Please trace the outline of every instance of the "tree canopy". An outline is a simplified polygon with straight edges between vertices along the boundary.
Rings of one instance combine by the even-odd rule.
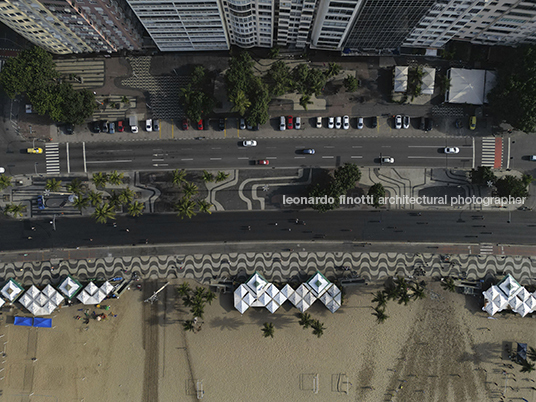
[[[185,107],[186,114],[191,121],[197,122],[207,115],[211,114],[215,105],[215,101],[212,95],[212,79],[203,66],[196,66],[190,74],[190,83],[185,88],[181,88],[181,99]]]
[[[515,197],[527,197],[529,194],[527,187],[533,181],[533,177],[529,175],[524,174],[522,178],[520,179],[516,177],[508,175],[502,177],[495,182],[496,191],[495,192],[497,196],[502,197],[506,197],[510,196]]]
[[[385,197],[386,193],[385,189],[381,183],[377,183],[372,186],[371,186],[369,190],[368,195],[371,195],[373,199],[373,206],[377,208],[381,206],[379,199]]]

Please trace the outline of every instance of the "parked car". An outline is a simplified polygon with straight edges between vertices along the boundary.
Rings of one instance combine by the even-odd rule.
[[[224,131],[225,129],[225,119],[221,118],[219,120],[218,127],[220,131]]]
[[[101,124],[101,130],[103,133],[107,133],[108,131],[108,123],[107,121],[103,121]]]
[[[65,127],[65,133],[68,135],[72,135],[74,131],[74,125],[72,124],[66,124]]]
[[[242,144],[245,147],[253,147],[257,146],[257,142],[254,140],[245,140],[247,141],[243,141]]]
[[[153,127],[154,131],[159,131],[159,120],[157,119],[156,118],[153,122]]]
[[[476,116],[471,116],[470,119],[469,126],[470,130],[475,130],[476,128],[477,119]]]
[[[286,117],[282,116],[280,118],[280,131],[282,131],[286,130],[286,123],[285,118]]]
[[[410,116],[404,115],[403,120],[403,128],[405,129],[409,129],[410,125]]]
[[[197,124],[197,129],[199,130],[203,130],[203,121],[204,120],[200,119]]]
[[[358,117],[357,124],[357,129],[363,129],[364,125],[364,122],[363,117]]]
[[[299,117],[295,117],[294,120],[294,128],[297,130],[301,129],[301,118]]]
[[[183,119],[182,122],[182,129],[184,130],[188,130],[189,126],[188,121],[187,119]]]
[[[269,160],[265,159],[263,160],[258,160],[257,163],[259,165],[269,165]]]
[[[131,126],[131,132],[134,133],[138,133],[138,126]]]
[[[372,128],[376,128],[378,125],[378,117],[376,116],[374,116],[370,119],[372,120],[371,122],[371,126]]]
[[[244,118],[240,118],[239,123],[239,128],[240,130],[244,130],[246,129],[246,125],[245,120]]]
[[[147,132],[151,132],[152,130],[152,119],[147,119],[146,122],[146,130]]]
[[[204,130],[208,130],[210,127],[209,123],[209,119],[204,119],[203,122],[203,128]],[[156,132],[156,129],[155,130]]]
[[[447,154],[458,154],[459,152],[459,148],[457,147],[445,147],[444,149],[444,153]]]
[[[120,120],[120,121],[117,122],[117,131],[120,132],[124,132],[125,126],[124,127],[124,122]]]
[[[4,167],[0,167],[0,173],[5,173],[5,168]]]
[[[421,130],[425,130],[426,125],[425,122],[426,121],[425,117],[421,117],[420,120],[420,128]]]
[[[303,149],[302,152],[304,154],[315,154],[315,150],[313,149]]]
[[[115,123],[113,122],[112,121],[109,125],[109,132],[110,134],[114,134],[115,132]]]
[[[291,116],[287,116],[287,129],[293,129],[293,117]]]
[[[334,117],[329,117],[328,120],[328,128],[333,129],[334,127]]]
[[[382,163],[386,163],[393,164],[394,162],[394,158],[392,157],[382,157],[380,162]]]
[[[396,115],[395,120],[395,128],[397,129],[401,129],[402,127],[402,119],[401,115]]]
[[[44,200],[42,195],[39,195],[37,198],[37,206],[39,210],[43,210],[45,209]]]
[[[335,125],[336,129],[340,129],[342,125],[342,118],[339,116],[337,116],[335,121]]]
[[[253,125],[248,121],[246,121],[246,125],[248,130],[253,130]]]
[[[433,119],[429,118],[426,118],[426,126],[425,131],[431,131],[433,128]]]
[[[43,149],[42,148],[34,147],[32,148],[27,148],[27,153],[32,154],[41,154],[43,153]]]
[[[316,128],[322,128],[322,117],[317,117],[316,120]]]
[[[344,117],[343,115],[343,127],[346,131],[347,130],[350,128],[349,116],[345,115]]]
[[[97,121],[95,122],[93,122],[92,128],[94,133],[100,133],[101,131],[101,123]]]

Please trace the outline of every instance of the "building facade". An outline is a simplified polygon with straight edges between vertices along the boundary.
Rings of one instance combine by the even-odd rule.
[[[223,7],[229,40],[231,44],[246,48],[253,47],[264,47],[271,48],[273,44],[274,16],[274,2],[270,0],[223,0]]]
[[[277,44],[280,46],[286,46],[300,48],[304,48],[309,44],[311,31],[315,15],[315,11],[318,0],[280,0],[278,8],[277,25],[276,29],[277,35]]]
[[[155,43],[161,51],[194,51],[225,50],[229,49],[229,40],[222,7],[219,0],[164,0],[155,2],[151,0],[127,0],[137,16]]]

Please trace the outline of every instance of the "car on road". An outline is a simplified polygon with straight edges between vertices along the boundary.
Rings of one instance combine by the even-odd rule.
[[[433,119],[431,118],[426,118],[426,126],[425,131],[431,131],[433,128]]]
[[[225,129],[225,119],[221,118],[219,120],[218,127],[220,131],[224,131]]]
[[[426,121],[425,117],[421,117],[420,120],[420,129],[424,131],[426,126],[425,121]]]
[[[5,168],[4,167],[0,167],[0,173],[5,173]]]
[[[316,128],[322,128],[322,117],[317,117],[316,120]]]
[[[258,160],[257,163],[259,165],[269,165],[269,160],[265,159],[263,160]]]
[[[299,117],[295,117],[294,122],[294,128],[297,130],[301,129],[301,118]]]
[[[183,119],[182,122],[182,129],[184,130],[188,130],[189,126],[188,121],[187,119]]]
[[[293,129],[293,117],[291,116],[287,116],[287,129]]]
[[[148,132],[152,132],[152,119],[147,119],[146,122],[146,131]]]
[[[402,127],[402,119],[401,115],[396,115],[395,120],[395,128],[397,129],[401,129]]]
[[[65,127],[65,133],[68,135],[72,135],[74,131],[74,125],[72,124],[66,124]]]
[[[469,126],[470,130],[475,130],[476,128],[477,119],[476,116],[472,116],[470,117]]]
[[[334,117],[329,117],[328,120],[328,128],[333,129],[334,127]]]
[[[357,129],[363,129],[364,125],[364,122],[363,117],[358,117],[357,124]]]
[[[115,132],[115,123],[113,122],[112,121],[109,125],[109,132],[110,134],[114,134]]]
[[[286,130],[286,123],[285,118],[286,117],[282,116],[280,118],[280,131],[282,131]]]
[[[403,128],[405,129],[409,129],[410,125],[410,116],[404,115],[403,120]]]
[[[346,130],[348,130],[350,126],[349,116],[345,115],[344,117],[343,115],[343,128]]]
[[[342,118],[339,116],[337,116],[335,121],[335,125],[336,129],[340,129],[342,125]]]
[[[444,149],[444,153],[447,154],[458,154],[460,150],[459,149],[458,147],[445,147]]]
[[[304,154],[311,154],[311,155],[315,154],[315,149],[303,149],[302,152]]]
[[[95,122],[93,122],[93,124],[92,128],[94,133],[100,133],[101,131],[101,123],[97,121]]]
[[[394,162],[394,158],[392,157],[383,157],[380,159],[380,163],[386,163],[393,164]]]
[[[153,127],[154,131],[159,131],[159,120],[157,119],[156,118],[153,122]]]
[[[247,141],[243,141],[242,144],[245,147],[253,147],[257,146],[257,142],[254,140],[245,140]]]
[[[38,147],[35,147],[31,148],[27,148],[27,153],[30,154],[41,154],[43,153],[43,149]]]
[[[378,125],[378,118],[377,116],[373,116],[371,119],[371,126],[372,128],[376,128]]]
[[[199,130],[203,130],[203,121],[204,120],[200,119],[197,124],[197,129]]]
[[[536,161],[536,155],[530,155],[529,158],[530,161]]]
[[[239,129],[241,130],[245,130],[246,128],[246,123],[244,118],[240,118],[239,123]]]
[[[120,120],[120,121],[117,122],[117,131],[120,132],[124,132],[125,126],[124,127],[124,122]]]
[[[43,196],[39,195],[37,198],[37,206],[39,210],[44,210],[45,208]]]
[[[107,121],[103,121],[101,124],[101,130],[103,133],[107,133],[108,131],[108,123]]]

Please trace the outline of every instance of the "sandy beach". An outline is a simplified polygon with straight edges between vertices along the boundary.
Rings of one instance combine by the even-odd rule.
[[[386,310],[389,319],[379,325],[372,313],[372,293],[381,288],[381,283],[349,287],[344,306],[333,315],[318,300],[307,312],[325,324],[324,336],[318,338],[298,324],[297,310],[288,301],[273,315],[265,309],[249,309],[242,315],[234,309],[232,294],[220,294],[212,304],[206,306],[201,330],[196,333],[183,331],[182,322],[192,317],[177,296],[176,287],[181,281],[173,282],[163,291],[155,304],[143,303],[143,299],[164,283],[146,282],[142,292],[132,289],[118,299],[106,301],[115,316],[99,323],[94,319],[87,324],[75,318],[81,305],[59,309],[54,315],[52,329],[16,327],[11,323],[16,312],[4,312],[0,341],[6,342],[1,384],[3,401],[144,401],[197,401],[196,386],[204,391],[202,401],[330,401],[340,400],[363,401],[499,401],[506,388],[506,400],[535,400],[534,374],[520,373],[520,366],[506,367],[511,363],[504,351],[505,343],[525,342],[532,346],[536,344],[533,318],[509,314],[490,319],[482,310],[479,299],[445,291],[438,282],[427,278],[427,297],[404,306],[390,300]],[[274,338],[263,338],[261,328],[266,321],[275,324]]]

